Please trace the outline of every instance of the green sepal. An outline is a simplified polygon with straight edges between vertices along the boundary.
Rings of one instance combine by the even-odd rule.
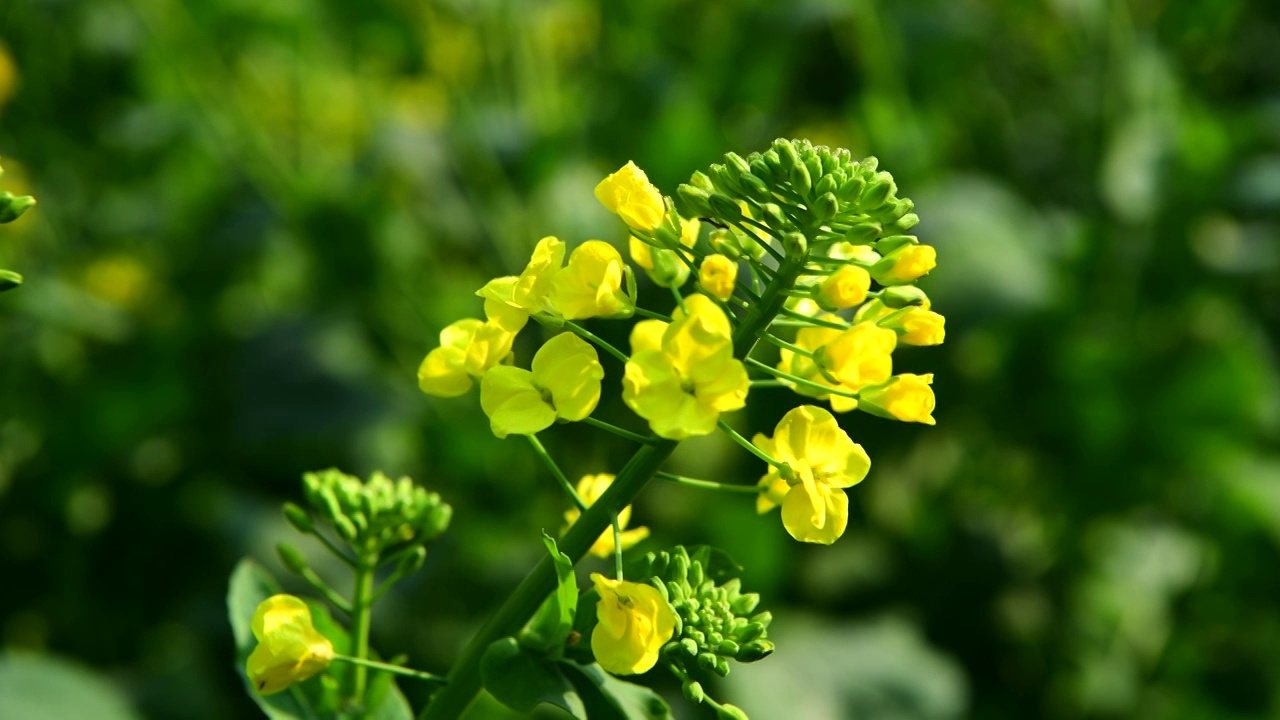
[[[14,196],[11,192],[0,192],[0,224],[10,223],[16,220],[37,203],[36,198],[29,196]]]

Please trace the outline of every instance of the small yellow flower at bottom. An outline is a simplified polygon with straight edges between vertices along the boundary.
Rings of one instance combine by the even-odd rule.
[[[325,670],[335,657],[333,644],[313,627],[310,609],[302,600],[291,595],[277,594],[265,600],[257,607],[252,622],[252,630],[259,643],[247,659],[246,672],[254,688],[259,694],[268,695],[284,690],[291,684],[305,680]]]
[[[591,578],[600,597],[597,606],[597,624],[592,632],[591,645],[594,656],[603,669],[616,675],[640,674],[652,669],[657,662],[660,650],[673,636],[677,618],[674,610],[657,589],[650,585],[610,579],[595,572]]]
[[[932,246],[916,244],[904,246],[886,255],[871,268],[870,273],[881,285],[894,285],[910,283],[932,271],[937,266],[936,251]]]
[[[594,504],[604,493],[616,478],[611,474],[585,475],[577,484],[576,491],[588,507]],[[621,546],[624,552],[649,536],[649,528],[642,526],[627,530],[631,514],[632,506],[627,506],[617,514],[621,534]],[[601,558],[612,558],[615,548],[613,531],[611,527],[602,533],[588,551]],[[580,514],[576,508],[572,508],[564,513],[566,528],[576,522]]]
[[[887,384],[865,389],[860,394],[860,409],[886,418],[909,422],[916,422],[931,425],[936,424],[932,414],[935,407],[935,396],[931,387],[933,375],[901,374],[893,377]]]
[[[870,288],[871,280],[869,273],[863,268],[853,265],[846,265],[839,268],[825,279],[820,286],[817,296],[819,303],[830,309],[845,309],[863,303]]]
[[[510,434],[533,434],[545,429],[558,420],[579,421],[591,414],[599,400],[604,372],[594,348],[572,333],[562,333],[544,344],[535,355],[530,370],[508,366],[500,366],[490,369],[481,380],[481,406],[490,419],[492,432],[500,439]]]
[[[751,442],[784,466],[786,470],[774,465],[758,484],[765,490],[757,501],[757,510],[764,513],[779,503],[782,507],[782,521],[789,534],[798,541],[825,544],[831,544],[843,534],[848,522],[848,499],[842,489],[858,484],[869,471],[871,461],[861,446],[851,440],[829,412],[821,408],[807,405],[790,410],[777,425],[772,439],[758,433]],[[786,483],[785,495],[780,481]]]
[[[738,263],[726,256],[718,253],[709,255],[702,262],[699,269],[699,283],[702,289],[721,301],[726,301],[731,297],[735,286],[738,270]]]
[[[905,344],[917,346],[928,346],[942,344],[945,338],[945,317],[938,313],[921,307],[910,307],[905,310],[902,315],[894,324],[895,328],[900,327],[902,332],[898,340]]]

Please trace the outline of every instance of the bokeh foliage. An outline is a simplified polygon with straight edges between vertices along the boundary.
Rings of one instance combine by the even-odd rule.
[[[666,192],[727,150],[751,151],[782,135],[874,153],[916,202],[922,240],[940,248],[940,269],[923,285],[949,319],[947,343],[916,370],[936,372],[937,428],[909,428],[850,415],[843,424],[877,459],[869,479],[852,492],[851,532],[825,553],[798,546],[744,503],[655,486],[635,508],[656,537],[728,548],[777,614],[776,656],[731,678],[729,698],[769,718],[805,706],[804,718],[1273,717],[1280,712],[1280,366],[1280,6],[1254,0],[1156,0],[684,2],[302,0],[0,0],[0,148],[7,190],[40,197],[39,208],[0,230],[0,267],[21,268],[27,284],[0,299],[0,622],[0,644],[74,657],[112,676],[147,717],[248,717],[222,604],[228,572],[242,555],[271,558],[282,500],[298,497],[302,472],[328,466],[411,475],[441,493],[457,514],[422,571],[378,607],[374,644],[436,672],[540,554],[539,530],[557,531],[564,502],[524,449],[492,437],[475,401],[428,401],[415,388],[414,369],[442,326],[480,308],[472,294],[486,279],[518,270],[536,238],[625,240],[590,192],[603,174],[634,158]],[[675,459],[686,474],[754,481],[760,464],[708,438]],[[551,435],[575,473],[614,471],[627,449],[567,428]],[[783,410],[755,401],[749,426],[770,427]],[[604,416],[629,421],[616,395]]]

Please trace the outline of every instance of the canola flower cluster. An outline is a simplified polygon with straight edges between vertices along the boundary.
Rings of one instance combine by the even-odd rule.
[[[872,157],[856,161],[846,150],[812,146],[806,141],[781,140],[745,158],[731,152],[666,197],[633,162],[599,182],[595,197],[627,226],[627,260],[611,243],[591,239],[571,250],[555,236],[540,240],[520,274],[495,279],[478,289],[485,317],[462,319],[444,329],[418,370],[419,387],[428,395],[457,398],[479,384],[479,401],[497,438],[523,434],[550,467],[575,504],[565,515],[572,562],[586,553],[616,558],[616,577],[591,576],[599,599],[589,645],[604,670],[621,676],[645,672],[662,661],[681,679],[689,699],[713,706],[719,718],[746,718],[745,712],[707,697],[690,670],[728,673],[727,660],[752,661],[773,651],[763,632],[771,616],[755,611],[756,596],[739,592],[737,581],[713,582],[682,548],[663,559],[670,571],[637,581],[623,579],[621,553],[649,535],[647,527],[631,527],[631,502],[651,477],[709,489],[754,494],[760,514],[779,508],[784,530],[801,542],[833,544],[848,528],[848,489],[867,477],[871,459],[841,426],[836,414],[858,411],[895,421],[934,424],[933,375],[895,372],[894,354],[902,347],[939,345],[945,338],[945,321],[916,283],[937,265],[937,252],[908,233],[919,221],[912,200],[898,197],[895,181]],[[617,476],[598,472],[572,485],[534,436],[556,423],[586,422],[644,446]],[[686,478],[660,470],[678,442],[721,431],[767,465],[755,485]],[[746,440],[723,417],[745,407],[750,394],[776,388],[788,389],[808,401],[784,414],[772,431]],[[553,573],[549,559],[531,574],[471,646],[481,649],[526,622]],[[479,688],[478,653],[470,648],[422,717],[448,717],[461,710]],[[605,388],[619,382],[622,401],[648,426],[646,435],[592,417]],[[582,320],[632,320],[625,353],[586,329]],[[516,341],[531,317],[551,334],[525,365],[515,356]],[[637,304],[637,272],[673,299],[667,315]],[[621,378],[607,379],[600,350],[622,362]]]

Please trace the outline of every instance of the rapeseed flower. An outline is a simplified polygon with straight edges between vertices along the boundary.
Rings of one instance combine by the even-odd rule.
[[[676,440],[712,433],[721,413],[744,407],[750,381],[742,362],[733,357],[731,326],[723,310],[711,299],[701,295],[693,295],[685,300],[685,310],[677,310],[671,323],[648,319],[636,324],[631,335],[632,356],[625,366],[623,400],[639,415],[649,421],[654,432],[662,437]]]
[[[936,266],[936,251],[932,246],[919,244],[910,244],[897,249],[886,255],[871,268],[870,273],[875,280],[883,285],[894,285],[910,283],[932,271]]]
[[[666,214],[665,200],[656,187],[650,183],[645,173],[631,161],[602,181],[595,187],[595,195],[606,209],[616,214],[630,227],[636,230],[650,232],[661,226]]]
[[[591,645],[594,656],[603,669],[616,675],[643,674],[656,665],[661,648],[672,638],[677,620],[676,613],[655,587],[645,584],[610,579],[598,573],[592,573],[591,578],[600,597],[597,606],[597,624],[592,632]]]
[[[553,278],[550,299],[551,306],[563,317],[570,320],[594,317],[624,318],[632,315],[635,308],[634,298],[625,289],[635,283],[629,276],[630,270],[623,261],[618,251],[610,244],[597,240],[590,240],[577,247],[570,256],[567,266],[557,271]]]
[[[908,422],[916,422],[931,425],[936,424],[932,414],[935,407],[935,396],[931,387],[933,375],[901,374],[893,377],[887,384],[867,388],[862,391],[860,408],[873,414],[892,419]]]
[[[276,594],[258,605],[251,623],[252,631],[259,643],[246,660],[246,673],[258,694],[268,695],[282,691],[290,685],[307,679],[325,670],[335,657],[333,644],[313,627],[310,609],[302,600],[291,595]]]
[[[613,482],[615,476],[611,474],[585,475],[577,484],[576,491],[588,507],[594,504],[604,493]],[[621,530],[621,546],[623,550],[629,549],[649,536],[649,528],[642,526],[631,529],[627,529],[631,515],[632,507],[627,506],[618,512],[618,523]],[[589,552],[604,559],[614,555],[615,547],[613,531],[611,526],[594,542]],[[578,520],[580,513],[577,508],[572,508],[563,514],[568,527]]]
[[[870,467],[870,460],[861,446],[851,440],[828,410],[808,405],[790,410],[779,422],[772,438],[757,434],[751,442],[778,462],[759,482],[762,489],[757,509],[764,512],[779,504],[782,508],[782,521],[789,534],[796,540],[830,545],[843,534],[848,522],[848,499],[842,489],[855,485],[865,477]],[[786,482],[787,489],[782,493],[781,482]]]
[[[723,302],[728,300],[732,295],[735,285],[739,265],[724,254],[709,254],[702,262],[699,269],[699,283],[702,289]]]
[[[562,333],[544,344],[535,355],[530,370],[505,365],[491,368],[481,379],[481,407],[490,419],[492,432],[500,439],[512,434],[533,434],[545,429],[558,420],[579,421],[590,415],[599,401],[604,372],[594,347],[570,333]]]
[[[469,318],[452,323],[440,332],[440,346],[430,351],[421,364],[418,371],[419,388],[426,394],[441,397],[457,397],[469,391],[474,383],[474,379],[482,376],[510,355],[516,333],[506,330],[499,323]]]

